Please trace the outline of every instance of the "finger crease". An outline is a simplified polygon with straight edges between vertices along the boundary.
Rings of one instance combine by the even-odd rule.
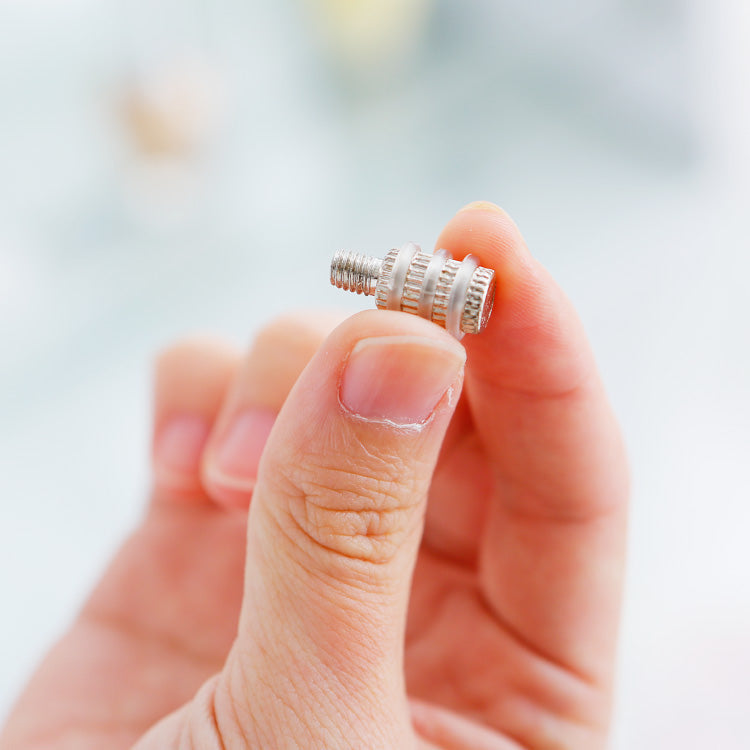
[[[495,607],[480,588],[477,592],[480,604],[497,623],[521,649],[527,652],[533,657],[546,663],[558,669],[573,678],[584,686],[597,691],[601,690],[601,686],[595,677],[560,659],[550,654],[528,639]]]

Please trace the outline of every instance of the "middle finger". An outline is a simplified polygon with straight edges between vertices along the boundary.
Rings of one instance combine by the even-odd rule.
[[[325,338],[344,316],[333,313],[298,312],[278,318],[262,329],[244,359],[226,397],[204,452],[202,474],[203,485],[216,502],[227,507],[247,508],[255,485],[259,461],[268,436],[278,413],[297,379]]]

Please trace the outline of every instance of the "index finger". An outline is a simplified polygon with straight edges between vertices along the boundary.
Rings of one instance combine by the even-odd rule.
[[[480,550],[480,576],[483,593],[496,616],[526,648],[593,681],[610,680],[620,603],[628,477],[625,456],[619,431],[605,394],[583,328],[571,304],[546,270],[530,254],[517,227],[506,213],[492,204],[479,203],[460,211],[445,228],[437,244],[460,258],[470,252],[476,254],[484,266],[495,269],[498,283],[494,313],[485,332],[467,339],[466,389],[476,427],[492,466],[494,489]]]

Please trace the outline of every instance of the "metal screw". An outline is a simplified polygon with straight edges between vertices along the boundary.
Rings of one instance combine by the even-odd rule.
[[[414,243],[407,243],[399,249],[393,249],[382,259],[346,251],[339,251],[334,255],[331,265],[331,283],[338,288],[369,296],[374,295],[377,308],[399,310],[426,318],[446,329],[460,340],[465,333],[479,333],[484,329],[492,312],[496,286],[495,271],[480,266],[476,257],[470,254],[460,262],[454,260],[447,250],[438,250],[432,255],[422,252],[420,247]]]

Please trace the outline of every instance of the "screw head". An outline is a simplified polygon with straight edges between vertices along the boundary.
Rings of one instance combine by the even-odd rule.
[[[462,317],[462,330],[467,333],[480,333],[487,325],[493,310],[496,291],[496,277],[494,271],[480,266],[476,270],[467,291],[464,313]]]

